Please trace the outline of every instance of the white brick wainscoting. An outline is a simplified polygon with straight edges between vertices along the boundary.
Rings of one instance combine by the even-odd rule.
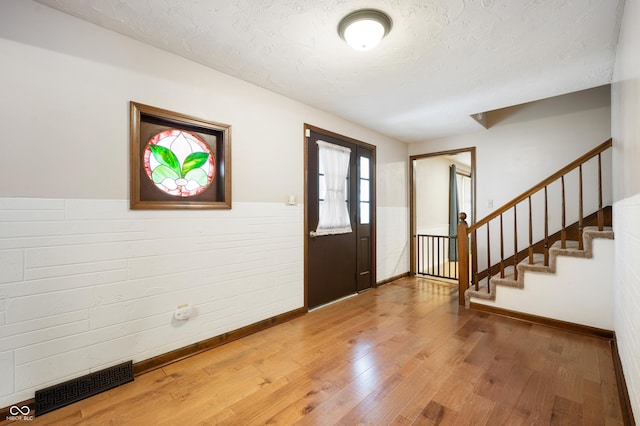
[[[127,360],[140,361],[303,306],[303,207],[272,203],[234,203],[232,211],[130,211],[126,200],[8,199],[0,199],[0,378],[0,407],[33,397],[35,390]],[[177,305],[186,303],[195,308],[195,315],[187,321],[177,322],[171,318]]]
[[[615,327],[618,344],[618,348],[622,362],[626,380],[627,389],[634,412],[637,421],[640,416],[640,335],[638,331],[640,324],[640,194],[617,202],[613,207],[614,214],[613,219],[616,230],[615,250],[619,260],[615,271],[617,292],[615,303]]]
[[[233,210],[175,211],[130,211],[127,200],[103,200],[0,198],[0,408],[34,397],[35,390],[129,360],[136,362],[302,307],[304,303],[303,260],[303,205],[287,206],[277,203],[233,203]],[[408,272],[408,237],[407,208],[378,207],[378,281]],[[178,304],[188,304],[196,310],[194,316],[183,323],[172,319]]]
[[[405,207],[377,207],[377,281],[379,282],[389,278],[404,274],[409,271],[409,210]]]

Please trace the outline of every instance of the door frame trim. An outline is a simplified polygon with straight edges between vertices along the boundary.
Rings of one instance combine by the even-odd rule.
[[[308,220],[308,208],[309,204],[308,195],[308,184],[309,180],[308,171],[308,141],[307,132],[311,131],[348,142],[365,148],[371,150],[372,177],[371,198],[371,260],[372,288],[377,287],[376,273],[377,269],[377,253],[376,249],[377,241],[377,225],[376,208],[377,202],[376,191],[377,183],[376,160],[376,146],[362,141],[333,132],[305,123],[303,129],[304,153],[304,231],[303,237],[304,241],[304,308],[308,310],[308,237],[310,231]]]
[[[416,188],[415,177],[414,161],[426,158],[433,157],[452,155],[469,152],[471,156],[471,176],[472,184],[471,197],[472,219],[475,220],[476,216],[476,147],[464,148],[410,156],[409,162],[410,206],[410,276],[416,276],[416,207],[415,192]]]

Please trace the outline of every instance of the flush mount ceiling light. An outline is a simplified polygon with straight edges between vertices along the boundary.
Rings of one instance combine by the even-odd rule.
[[[388,15],[380,11],[372,9],[364,9],[353,12],[342,19],[338,26],[338,33],[353,49],[362,51],[369,50],[375,47],[390,30],[392,26],[392,22]]]

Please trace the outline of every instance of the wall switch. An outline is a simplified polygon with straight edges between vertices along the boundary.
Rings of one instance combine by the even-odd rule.
[[[489,199],[488,202],[488,207],[489,209],[493,209],[494,203],[492,199]]]

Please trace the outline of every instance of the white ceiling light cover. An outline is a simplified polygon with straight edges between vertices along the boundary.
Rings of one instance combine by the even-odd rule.
[[[391,28],[391,20],[385,13],[376,10],[367,9],[354,12],[346,17],[340,22],[338,30],[341,37],[354,49],[360,51],[364,51],[372,49],[378,45]]]

